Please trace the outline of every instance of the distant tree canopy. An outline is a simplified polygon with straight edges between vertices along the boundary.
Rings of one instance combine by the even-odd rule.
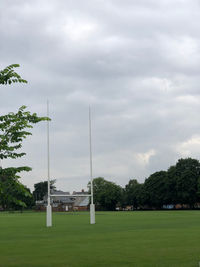
[[[200,202],[200,163],[197,159],[187,158],[185,159],[179,159],[175,166],[171,166],[167,171],[162,171],[154,173],[147,178],[143,184],[139,184],[136,180],[130,180],[128,184],[125,186],[125,190],[124,192],[127,205],[131,205],[135,208],[141,207],[144,208],[161,208],[165,205],[173,204],[174,205],[179,204],[183,205],[187,205],[192,209],[199,200]]]
[[[167,197],[167,187],[166,183],[167,179],[167,172],[163,171],[161,171],[153,174],[147,179],[146,180],[144,184],[144,189],[146,197],[145,201],[146,205],[147,203],[152,206],[156,208],[161,208],[163,204],[168,204],[166,199]]]
[[[169,168],[168,172],[169,180],[173,181],[174,186],[175,184],[174,193],[174,197],[175,203],[185,204],[189,204],[192,207],[199,199],[198,194],[199,196],[199,191],[198,191],[200,179],[200,164],[198,160],[190,158],[186,158],[188,159],[180,159],[174,167]]]
[[[95,205],[98,210],[115,210],[118,205],[122,208],[127,206],[131,206],[135,209],[162,209],[164,205],[174,205],[179,204],[182,206],[186,205],[189,208],[194,208],[197,203],[200,202],[200,163],[197,159],[187,158],[185,159],[179,159],[176,165],[172,166],[166,171],[159,171],[152,174],[142,183],[140,183],[135,179],[129,180],[128,184],[123,188],[112,182],[108,181],[101,177],[96,178],[93,180],[94,198]],[[90,188],[90,183],[88,185]]]
[[[135,179],[133,179],[129,181],[129,182],[125,187],[124,193],[125,197],[124,196],[125,204],[133,206],[137,209],[142,202],[142,184],[139,184],[137,180]]]
[[[48,181],[44,181],[34,184],[34,189],[33,194],[35,201],[42,200],[43,200],[44,196],[47,194],[48,190]],[[50,190],[54,190],[56,189],[55,182],[56,184],[56,180],[51,180],[50,183]]]
[[[101,177],[97,178],[96,177],[93,181],[93,182],[94,202],[98,209],[105,210],[115,210],[118,203],[120,203],[122,195],[122,188],[114,183],[112,182],[110,182]]]

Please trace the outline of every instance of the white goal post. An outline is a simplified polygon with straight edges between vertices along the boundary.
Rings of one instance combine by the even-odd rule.
[[[89,105],[89,136],[90,156],[90,182],[91,194],[83,194],[69,195],[66,196],[70,197],[91,197],[90,212],[90,224],[95,224],[95,208],[93,194],[93,181],[92,162],[92,144],[91,139],[92,141],[91,128],[91,110]],[[48,194],[46,212],[46,226],[48,227],[52,227],[52,214],[51,197],[61,196],[65,196],[67,195],[63,195],[59,194],[60,195],[52,194],[50,192],[50,174],[49,147],[49,122],[47,119],[47,166],[48,186]],[[49,117],[49,103],[47,99],[47,117]]]

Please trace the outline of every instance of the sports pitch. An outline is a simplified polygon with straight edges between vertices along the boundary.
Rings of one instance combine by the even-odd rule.
[[[85,212],[79,213],[53,213],[53,228],[45,228],[45,213],[0,213],[0,266],[4,267],[11,266],[38,266],[65,266],[70,267],[121,266],[155,266],[182,267],[199,266],[200,256],[200,211],[147,211],[143,212],[96,212],[96,225],[89,225],[89,213]]]

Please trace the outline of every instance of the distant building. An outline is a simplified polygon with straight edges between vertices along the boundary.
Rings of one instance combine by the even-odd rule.
[[[74,211],[85,211],[89,209],[90,200],[88,196],[83,197],[77,196],[79,197],[76,197],[74,204]],[[81,192],[77,192],[75,191],[74,190],[73,195],[88,195],[88,192],[86,192],[83,190]]]
[[[51,199],[52,210],[55,211],[84,211],[88,210],[89,206],[89,197],[87,196],[82,197],[78,196],[70,196],[70,193],[68,192],[64,192],[60,190],[52,190],[51,193],[51,195],[55,195],[57,196],[52,196]],[[47,200],[47,194],[42,201],[36,201],[36,209],[40,211],[42,211],[46,210]],[[82,192],[73,192],[73,195],[88,195],[88,192],[84,192],[84,190],[80,191]]]

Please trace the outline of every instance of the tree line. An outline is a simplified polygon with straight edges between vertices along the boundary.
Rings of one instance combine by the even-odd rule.
[[[179,159],[177,163],[173,166],[169,167],[167,171],[159,171],[152,174],[142,183],[140,183],[135,179],[130,179],[128,183],[123,187],[102,177],[100,177],[93,179],[94,201],[97,210],[107,210],[126,209],[128,205],[132,209],[161,209],[169,205],[173,208],[177,203],[180,207],[197,208],[200,201],[200,163],[197,159],[187,158],[185,159]],[[4,169],[0,168],[0,205],[4,210],[13,209],[35,208],[35,201],[42,200],[47,193],[47,181],[45,181],[34,184],[34,190],[32,194],[29,189],[19,182],[15,174],[16,169],[10,168]],[[56,180],[51,180],[51,189],[56,189]],[[90,189],[90,182],[87,187]]]
[[[182,207],[193,208],[198,207],[198,203],[200,202],[200,163],[197,159],[188,158],[184,159],[179,159],[176,165],[172,166],[166,171],[159,171],[152,174],[147,178],[145,179],[144,183],[140,183],[135,179],[131,179],[124,188],[112,182],[107,181],[103,178],[98,178],[94,179],[94,199],[97,209],[108,210],[114,210],[118,207],[123,208],[130,206],[134,209],[161,209],[168,206],[175,207],[175,205],[179,205],[180,209]]]
[[[161,209],[164,207],[174,207],[178,204],[180,208],[182,207],[193,208],[197,208],[197,205],[200,201],[200,163],[197,159],[187,158],[185,159],[179,159],[174,166],[169,167],[167,171],[161,170],[150,175],[143,183],[139,183],[136,179],[130,179],[128,183],[123,187],[102,177],[94,178],[93,182],[94,202],[97,210],[117,210],[115,208],[126,209],[128,205],[132,209]],[[47,193],[47,180],[34,185],[33,195],[35,200],[42,200]],[[55,180],[51,180],[51,187],[55,189]],[[90,184],[89,182],[88,187],[90,192]]]

